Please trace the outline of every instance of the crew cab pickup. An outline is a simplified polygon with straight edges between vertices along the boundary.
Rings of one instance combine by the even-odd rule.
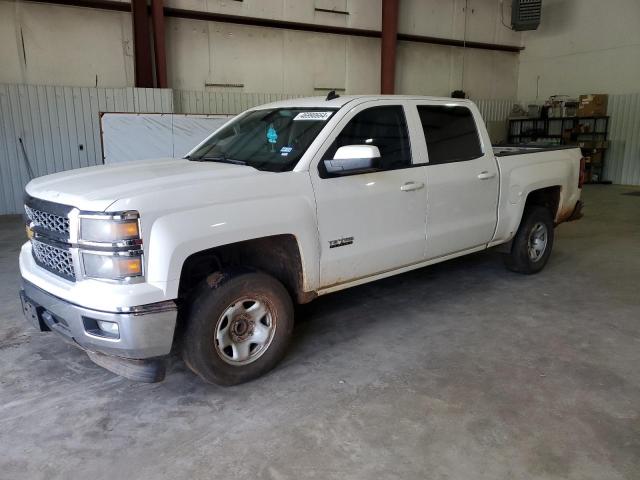
[[[21,298],[26,316],[41,331],[53,331],[85,351],[93,361],[114,372],[143,382],[163,379],[170,352],[181,354],[188,366],[206,381],[226,385],[245,382],[269,371],[284,355],[292,334],[294,305],[326,294],[496,246],[503,250],[507,268],[526,274],[539,273],[550,257],[556,224],[581,216],[581,154],[578,148],[492,147],[478,108],[469,100],[407,96],[333,96],[283,101],[253,108],[230,120],[181,159],[161,159],[87,168],[36,178],[26,186],[25,214],[29,241],[22,246],[19,262],[23,283]]]

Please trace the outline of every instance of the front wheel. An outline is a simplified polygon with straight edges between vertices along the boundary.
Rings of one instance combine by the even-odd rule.
[[[205,381],[221,385],[232,385],[246,382],[262,375],[273,368],[284,355],[292,334],[293,324],[293,307],[291,299],[283,285],[271,276],[261,273],[248,271],[239,273],[219,272],[211,275],[201,286],[191,308],[183,344],[183,357],[187,365]]]
[[[549,259],[553,245],[554,235],[553,219],[549,209],[539,206],[526,209],[520,225],[512,244],[511,252],[504,257],[507,268],[518,273],[531,274],[537,273],[543,269]]]

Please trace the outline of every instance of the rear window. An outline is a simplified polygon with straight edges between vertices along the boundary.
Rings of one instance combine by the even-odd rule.
[[[483,156],[476,125],[471,112],[468,108],[460,106],[423,106],[417,106],[425,137],[429,158],[429,164],[438,164],[469,160]]]

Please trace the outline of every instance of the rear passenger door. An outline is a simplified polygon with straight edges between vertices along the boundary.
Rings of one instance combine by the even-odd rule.
[[[427,187],[427,260],[486,245],[492,239],[497,221],[497,209],[499,182],[499,173],[491,145],[485,131],[479,132],[477,126],[482,120],[475,106],[467,102],[416,102],[416,112],[424,134],[422,139],[427,147],[419,150],[427,153],[426,183]]]

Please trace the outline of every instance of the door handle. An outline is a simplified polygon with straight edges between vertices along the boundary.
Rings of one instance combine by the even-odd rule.
[[[416,182],[410,181],[402,185],[401,188],[402,191],[411,191],[418,190],[424,187],[424,183],[420,182]]]
[[[487,171],[480,172],[477,176],[478,179],[485,180],[493,178],[497,175],[496,174],[495,172],[491,173]]]

